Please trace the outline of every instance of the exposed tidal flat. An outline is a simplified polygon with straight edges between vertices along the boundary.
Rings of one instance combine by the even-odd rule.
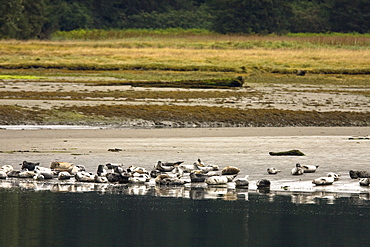
[[[369,126],[370,119],[368,89],[366,85],[349,86],[343,85],[318,85],[304,84],[292,85],[251,83],[247,82],[252,78],[246,78],[246,86],[238,89],[197,89],[132,87],[119,85],[95,85],[91,83],[77,83],[72,81],[60,83],[54,82],[44,82],[22,81],[13,80],[0,82],[0,125],[89,125],[106,127],[127,128],[186,127],[270,127],[303,126]],[[316,75],[306,77],[301,83],[312,83]],[[285,75],[280,80],[292,80],[295,76]],[[274,77],[267,76],[264,80],[274,80]],[[341,84],[350,79],[340,78]]]
[[[114,163],[122,163],[126,169],[130,166],[139,166],[151,171],[158,161],[167,162],[183,161],[183,164],[193,164],[197,159],[201,159],[205,164],[214,164],[222,168],[228,166],[235,166],[241,169],[239,178],[249,174],[250,188],[255,188],[255,181],[266,178],[272,181],[271,188],[278,189],[287,185],[293,189],[306,181],[310,182],[302,186],[301,190],[319,190],[325,188],[335,192],[346,191],[360,192],[367,189],[361,186],[357,186],[357,181],[349,177],[349,170],[367,170],[369,158],[370,143],[367,137],[370,131],[370,127],[316,127],[248,128],[185,128],[133,129],[51,129],[1,129],[0,134],[3,140],[0,151],[2,165],[11,165],[16,168],[25,160],[32,162],[40,162],[40,166],[49,167],[52,161],[67,162],[85,166],[87,171],[95,173],[99,164]],[[315,186],[310,183],[312,179],[320,176],[324,176],[329,172],[341,173],[341,179],[335,184],[331,186]],[[308,173],[303,176],[292,176],[290,172],[297,162],[303,165],[318,165],[319,167],[315,173]],[[268,152],[279,152],[293,149],[301,150],[305,156],[271,156]],[[283,171],[275,175],[268,175],[267,170],[271,166]]]
[[[9,246],[119,246],[125,245],[136,246],[288,246],[366,246],[370,213],[370,187],[359,186],[358,179],[349,178],[348,170],[367,170],[370,158],[370,141],[364,138],[370,131],[369,127],[295,127],[273,128],[205,128],[138,129],[53,129],[51,125],[49,129],[0,129],[1,140],[1,165],[10,164],[16,167],[25,160],[35,162],[48,167],[51,161],[65,161],[83,165],[94,174],[98,164],[113,163],[123,163],[125,168],[133,165],[152,169],[158,160],[167,161],[182,161],[189,165],[199,158],[206,164],[216,164],[221,168],[228,165],[238,166],[241,170],[238,178],[249,174],[250,187],[246,189],[197,185],[176,186],[130,185],[61,182],[57,180],[40,182],[29,179],[9,179],[1,181],[1,230],[5,233],[0,245]],[[324,176],[329,172],[341,174],[340,180],[329,186],[316,186],[311,183],[313,178]],[[300,176],[292,176],[289,171],[298,163],[320,165],[315,173],[306,173]],[[270,156],[269,151],[281,151],[299,148],[306,156]],[[256,181],[264,177],[272,182],[270,191],[261,191],[256,188]],[[273,166],[283,171],[275,175],[269,175],[265,169]],[[110,149],[123,150],[118,152],[107,151]]]

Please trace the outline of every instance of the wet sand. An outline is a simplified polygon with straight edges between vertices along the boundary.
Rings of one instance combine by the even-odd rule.
[[[124,129],[94,128],[86,128],[86,126],[57,126],[57,128],[53,126],[33,126],[33,129],[29,129],[29,126],[10,126],[2,125],[0,131],[1,137],[10,139],[25,138],[63,138],[63,137],[88,138],[150,138],[203,137],[225,137],[270,136],[357,136],[365,136],[370,134],[370,127],[254,127],[220,128],[167,128],[145,129],[132,129],[128,128]],[[11,145],[8,142],[0,145]]]
[[[238,177],[249,175],[250,189],[256,189],[255,181],[265,178],[272,181],[272,190],[280,191],[284,188],[293,191],[307,191],[370,192],[369,187],[359,186],[358,179],[350,179],[348,170],[368,170],[370,158],[370,140],[362,139],[351,140],[351,137],[361,137],[370,135],[370,127],[311,127],[292,127],[290,128],[226,128],[214,129],[210,128],[182,129],[53,129],[31,130],[11,130],[1,129],[0,159],[1,165],[9,164],[16,167],[24,160],[41,163],[39,165],[48,167],[52,161],[65,161],[83,165],[91,172],[96,172],[97,165],[108,163],[123,163],[126,168],[131,165],[141,166],[149,170],[159,161],[184,161],[184,164],[191,164],[199,158],[206,164],[214,164],[222,168],[228,165],[237,166],[242,170]],[[335,172],[341,174],[341,179],[330,186],[314,186],[311,182],[314,178],[325,176],[329,172]],[[292,176],[290,172],[297,162],[302,164],[319,165],[318,170],[314,173],[308,173],[301,176]],[[286,151],[296,148],[306,154],[305,156],[270,156],[268,152]],[[269,167],[275,167],[283,172],[271,176],[265,171]],[[108,151],[116,148],[118,152]]]

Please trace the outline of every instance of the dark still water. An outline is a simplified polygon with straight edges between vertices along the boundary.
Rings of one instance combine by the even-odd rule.
[[[370,220],[370,202],[366,199],[362,199],[357,195],[336,198],[334,202],[324,198],[316,199],[311,205],[295,203],[291,194],[274,195],[249,192],[246,197],[230,201],[223,199],[196,199],[180,197],[161,197],[149,195],[130,195],[123,193],[104,193],[95,191],[80,193],[24,190],[17,187],[8,189],[0,189],[0,229],[1,233],[0,246],[369,246]]]

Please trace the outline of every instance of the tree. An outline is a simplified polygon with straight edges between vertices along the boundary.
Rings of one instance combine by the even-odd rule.
[[[329,22],[331,26],[331,31],[338,32],[353,32],[366,33],[370,31],[370,0],[328,0],[328,4]]]
[[[293,14],[290,6],[283,0],[211,0],[206,3],[210,6],[211,13],[215,18],[213,27],[213,31],[224,33],[279,33],[287,31],[289,27],[289,21]]]
[[[182,10],[175,10],[169,11],[162,13],[153,12],[149,13],[145,12],[141,13],[141,14],[128,16],[126,28],[145,28],[156,29],[175,28],[190,29],[194,28],[203,29],[210,29],[212,22],[212,17],[204,10],[200,8],[194,11]]]
[[[39,0],[35,1],[23,1],[23,9],[22,13],[20,17],[19,24],[18,26],[20,31],[17,35],[17,38],[22,39],[31,39],[40,38],[43,26],[46,20],[46,5],[44,0]]]
[[[45,21],[45,15],[46,5],[44,0],[25,1],[26,0],[0,0],[0,38],[30,39],[38,38],[42,31],[42,27]]]
[[[91,28],[92,26],[92,20],[90,12],[86,7],[76,2],[70,2],[72,3],[64,2],[58,7],[60,7],[59,12],[59,23],[58,23],[61,31],[68,31],[78,29],[84,29]]]
[[[85,0],[87,1],[82,1],[89,10],[91,14],[93,21],[93,28],[101,29],[118,28],[122,28],[126,20],[127,13],[128,7],[130,0]]]
[[[291,5],[293,13],[293,17],[292,18],[290,32],[302,32],[321,33],[329,31],[330,29],[328,22],[328,16],[326,10],[326,4],[319,1],[296,0],[298,1],[292,1]]]
[[[22,0],[0,0],[0,38],[17,38],[17,34],[18,34],[20,30],[18,26],[20,17],[21,17],[23,9]]]

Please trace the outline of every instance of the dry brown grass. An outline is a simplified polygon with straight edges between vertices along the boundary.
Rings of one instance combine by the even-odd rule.
[[[181,47],[172,39],[166,39],[150,40],[151,45],[140,47],[127,47],[121,43],[133,43],[137,41],[65,41],[61,42],[51,41],[0,41],[0,55],[0,68],[24,68],[37,67],[41,68],[98,69],[106,70],[127,69],[181,70],[188,71],[196,70],[211,71],[238,71],[287,72],[291,72],[298,69],[305,69],[314,73],[370,73],[370,49],[348,49],[328,47],[305,47],[301,48],[281,47],[270,47],[266,46],[247,48],[239,48],[232,44],[239,42],[240,37],[228,37],[235,40],[221,42],[217,48],[213,44],[218,42],[214,40],[198,44],[202,49],[196,48],[197,41],[191,41],[184,39],[180,42],[193,44],[186,47]]]

